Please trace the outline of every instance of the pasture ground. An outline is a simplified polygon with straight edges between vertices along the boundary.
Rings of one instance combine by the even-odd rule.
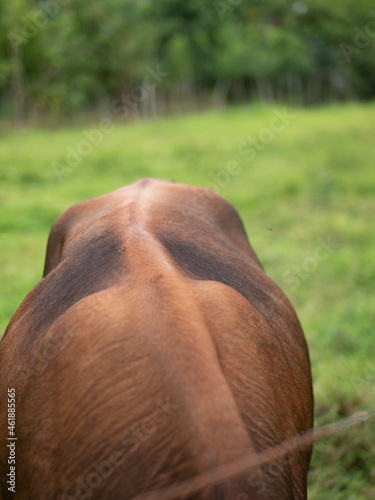
[[[0,140],[0,274],[2,286],[0,292],[0,337],[22,299],[41,277],[47,237],[51,225],[61,212],[75,202],[111,191],[145,176],[160,177],[184,183],[208,186],[220,179],[219,192],[235,205],[244,221],[251,242],[267,272],[283,289],[295,305],[310,347],[316,404],[316,425],[322,425],[361,410],[375,406],[375,330],[374,294],[375,272],[374,256],[375,238],[374,224],[375,206],[375,105],[352,104],[293,110],[276,120],[283,107],[254,106],[135,124],[113,123],[87,154],[59,181],[51,165],[55,161],[66,164],[67,147],[87,152],[81,141],[85,140],[84,129],[92,136],[99,122],[80,127],[53,130],[39,129],[4,132]],[[366,500],[375,498],[375,419],[370,422],[316,443],[309,477],[309,500]],[[248,142],[250,135],[258,141],[255,150]]]

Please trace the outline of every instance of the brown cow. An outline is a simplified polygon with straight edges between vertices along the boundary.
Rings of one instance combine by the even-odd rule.
[[[313,403],[309,357],[305,339],[293,307],[273,281],[267,277],[250,246],[237,211],[219,195],[207,189],[148,179],[71,207],[55,223],[49,236],[44,277],[28,294],[12,318],[0,346],[1,446],[0,463],[1,499],[59,500],[86,499],[127,500],[276,445],[289,437],[304,432],[313,424]],[[304,499],[311,447],[290,453],[272,463],[202,490],[188,498],[240,500]],[[10,440],[6,414],[8,389],[15,389],[17,442]],[[10,492],[9,471],[9,442],[14,443],[16,494]]]

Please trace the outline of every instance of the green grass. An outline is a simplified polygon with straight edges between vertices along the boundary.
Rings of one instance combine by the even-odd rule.
[[[293,111],[295,116],[285,128],[271,137],[261,129],[269,127],[274,116],[273,108],[258,106],[164,120],[128,126],[117,124],[101,143],[59,182],[51,166],[52,161],[65,162],[66,146],[76,147],[84,138],[82,129],[34,130],[7,133],[0,138],[0,232],[0,271],[3,284],[0,291],[0,335],[24,296],[41,277],[47,236],[51,225],[61,212],[75,202],[108,192],[145,176],[162,177],[180,182],[205,186],[213,182],[212,177],[226,170],[229,162],[237,162],[240,172],[230,176],[220,193],[235,205],[245,222],[249,237],[267,272],[285,291],[296,307],[310,347],[316,402],[316,425],[321,425],[374,405],[375,358],[374,303],[375,264],[374,259],[375,169],[375,105],[362,106],[354,104]],[[370,422],[316,443],[309,479],[309,499],[361,500],[375,498],[375,422]],[[268,141],[251,162],[251,153],[241,154],[237,147],[250,136],[259,136]],[[319,245],[318,238],[325,240],[330,235],[334,244],[329,253],[320,249],[323,260],[317,260],[314,253]],[[95,123],[84,127],[89,131],[99,125]]]

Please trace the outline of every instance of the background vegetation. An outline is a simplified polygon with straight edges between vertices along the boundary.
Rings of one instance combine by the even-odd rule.
[[[278,0],[157,0],[112,0],[94,3],[90,0],[13,0],[0,3],[0,112],[21,121],[49,117],[75,117],[79,114],[106,109],[114,105],[119,113],[121,107],[129,107],[129,117],[150,117],[180,110],[258,99],[273,101],[287,100],[295,104],[310,104],[330,100],[374,98],[375,94],[375,10],[373,0],[341,0],[335,3],[324,0],[294,1]],[[141,90],[143,80],[149,69],[158,67],[167,75],[147,92]]]
[[[214,188],[235,205],[244,221],[252,243],[268,273],[291,298],[302,321],[311,352],[316,404],[316,426],[374,406],[375,380],[373,284],[375,280],[373,215],[375,211],[375,175],[374,171],[375,89],[375,8],[372,0],[305,1],[267,0],[110,0],[100,3],[87,0],[14,0],[0,3],[0,279],[0,336],[24,296],[41,277],[47,236],[53,221],[72,203],[111,191],[145,176],[158,177]],[[375,422],[369,422],[316,444],[309,479],[309,500],[366,500],[375,498]],[[185,118],[172,117],[130,125],[126,123],[185,112],[200,111]],[[317,260],[316,247],[325,248],[327,259]],[[348,103],[342,101],[368,101],[368,105]],[[284,103],[293,107],[285,113]]]
[[[249,237],[267,272],[284,290],[294,303],[304,328],[311,354],[316,404],[316,426],[374,406],[375,382],[373,285],[375,280],[373,215],[375,211],[375,175],[373,165],[375,154],[375,105],[330,105],[313,109],[294,109],[288,112],[289,121],[266,142],[273,119],[283,109],[264,106],[251,106],[132,125],[116,124],[78,165],[58,177],[52,165],[57,160],[63,162],[69,145],[76,151],[84,136],[80,127],[55,130],[36,129],[5,133],[0,139],[0,235],[0,277],[3,284],[0,290],[0,336],[24,296],[41,277],[46,243],[50,227],[59,214],[75,202],[108,192],[145,176],[162,177],[180,182],[213,187],[234,204],[244,220]],[[364,500],[375,498],[375,421],[316,443],[310,475],[309,499]],[[331,243],[327,258],[313,263],[316,248],[322,240]],[[258,139],[259,150],[256,155],[241,146],[251,136]],[[91,133],[99,124],[94,123],[86,127]]]

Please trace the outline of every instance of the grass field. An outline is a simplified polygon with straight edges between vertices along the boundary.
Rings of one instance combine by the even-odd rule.
[[[132,125],[115,124],[95,135],[100,123],[88,124],[84,130],[99,144],[89,147],[82,128],[5,132],[0,139],[0,254],[2,286],[0,292],[0,336],[24,296],[41,277],[47,237],[51,225],[61,212],[75,202],[108,192],[145,176],[173,179],[178,182],[214,187],[237,208],[245,223],[250,240],[267,272],[283,289],[295,305],[309,344],[313,371],[316,407],[316,425],[322,425],[361,410],[375,406],[374,256],[375,174],[375,104],[363,106],[354,104],[304,110],[296,109],[286,115],[281,108],[256,106]],[[309,479],[309,500],[362,500],[375,498],[375,421],[371,421],[316,443]],[[70,159],[78,165],[67,164],[67,149],[70,145]],[[249,136],[256,138],[256,146],[249,145]],[[52,166],[53,162],[60,173],[60,181]],[[62,165],[72,167],[62,175]],[[82,153],[80,158],[73,152],[78,150]]]

